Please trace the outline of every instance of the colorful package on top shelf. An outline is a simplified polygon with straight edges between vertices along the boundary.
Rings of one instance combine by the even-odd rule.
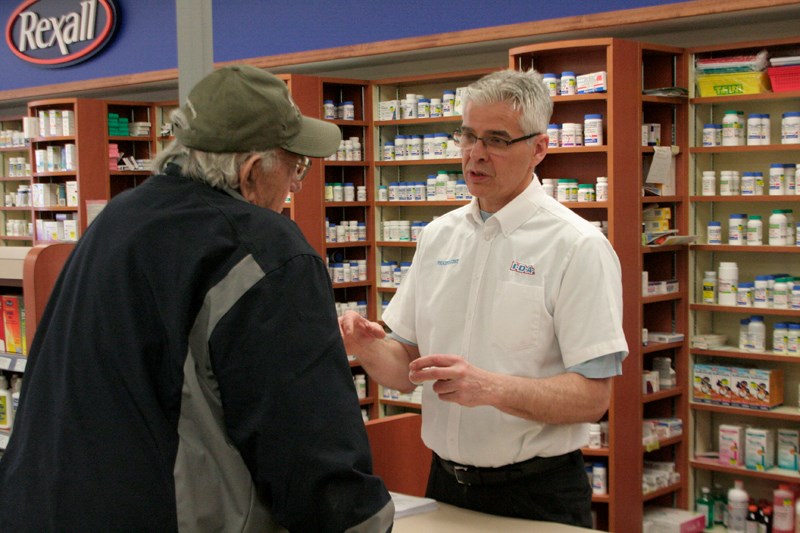
[[[767,70],[769,75],[773,91],[777,92],[796,91],[800,90],[800,56],[788,56],[786,57],[778,57],[770,59],[770,66]]]
[[[756,54],[709,58],[697,58],[696,62],[697,84],[698,93],[701,97],[734,95],[741,94],[756,94],[770,91],[769,78],[766,71],[768,63],[768,54],[765,49]]]

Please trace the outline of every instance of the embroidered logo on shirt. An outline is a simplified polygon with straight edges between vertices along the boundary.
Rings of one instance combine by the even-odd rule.
[[[518,262],[519,261],[512,260],[511,267],[510,265],[510,270],[523,274],[530,275],[535,275],[535,269],[533,265],[529,265]]]
[[[437,260],[437,265],[439,266],[443,266],[456,265],[460,262],[458,258],[453,258],[455,259]]]

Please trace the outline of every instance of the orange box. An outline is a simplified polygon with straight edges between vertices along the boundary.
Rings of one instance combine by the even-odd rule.
[[[739,374],[747,377],[750,391],[750,408],[768,410],[783,404],[784,398],[784,378],[782,369],[738,369]]]
[[[24,308],[23,297],[19,295],[1,295],[5,335],[6,353],[25,354],[26,350],[24,335]]]

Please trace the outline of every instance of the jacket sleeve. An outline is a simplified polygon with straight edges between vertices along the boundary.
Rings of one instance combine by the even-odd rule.
[[[328,273],[320,259],[312,255],[300,255],[272,271],[246,293],[220,321],[210,339],[211,360],[219,383],[226,428],[232,442],[239,450],[251,474],[261,497],[271,508],[274,518],[290,531],[343,531],[349,529],[379,531],[389,529],[393,519],[393,507],[382,480],[372,474],[370,450],[348,362],[339,331]]]

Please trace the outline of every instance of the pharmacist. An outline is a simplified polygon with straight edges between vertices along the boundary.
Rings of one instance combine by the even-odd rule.
[[[545,194],[534,170],[546,155],[548,139],[545,133],[552,111],[551,98],[538,72],[502,71],[488,75],[470,86],[465,97],[462,127],[453,135],[461,147],[463,172],[474,201],[432,221],[421,234],[412,266],[382,318],[393,333],[386,337],[381,326],[349,312],[339,320],[347,351],[357,356],[369,374],[384,386],[409,392],[422,382],[422,439],[434,452],[426,495],[440,501],[482,512],[591,527],[591,493],[579,448],[587,442],[588,424],[601,418],[609,406],[612,377],[621,373],[621,362],[628,352],[622,329],[621,265],[607,239],[591,224]]]

